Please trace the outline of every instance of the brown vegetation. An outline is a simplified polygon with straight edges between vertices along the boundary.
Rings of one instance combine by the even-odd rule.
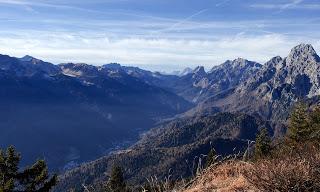
[[[282,155],[278,155],[274,158],[264,159],[260,160],[253,164],[244,171],[244,175],[248,182],[255,186],[258,189],[262,191],[289,191],[293,192],[298,191],[320,191],[320,150],[312,145],[305,144],[304,146],[300,146],[299,148],[292,151],[281,151]]]
[[[243,170],[248,169],[251,165],[247,163],[242,161],[231,160],[217,166],[212,166],[205,170],[203,174],[197,178],[191,186],[184,190],[181,191],[186,192],[196,192],[217,191],[221,192],[238,191],[256,191],[254,187],[249,183],[243,175]]]

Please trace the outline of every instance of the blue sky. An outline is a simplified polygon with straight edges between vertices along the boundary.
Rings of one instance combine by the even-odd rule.
[[[117,62],[127,65],[133,65],[153,70],[167,71],[178,70],[188,66],[192,67],[203,65],[208,69],[226,60],[241,57],[263,63],[275,55],[286,56],[292,47],[300,43],[311,43],[319,53],[320,49],[320,2],[316,0],[160,0],[36,0],[0,0],[0,53],[20,57],[27,54],[55,63],[68,62],[82,62],[97,65],[113,62]]]

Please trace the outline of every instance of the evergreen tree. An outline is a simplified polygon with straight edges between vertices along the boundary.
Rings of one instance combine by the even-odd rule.
[[[308,114],[306,105],[300,103],[296,106],[291,115],[289,119],[289,123],[288,127],[287,138],[289,142],[294,144],[299,143],[306,141],[310,138],[312,133],[312,129],[310,125],[310,119]]]
[[[109,192],[124,192],[128,191],[128,189],[124,180],[122,169],[120,166],[113,166],[111,173],[111,176],[107,184],[107,188],[106,191]]]
[[[271,151],[271,139],[266,128],[264,128],[260,130],[256,137],[255,148],[255,159],[257,159],[265,157],[269,155]]]
[[[18,174],[18,166],[20,159],[20,155],[16,153],[14,148],[13,147],[9,147],[5,152],[1,150],[0,151],[0,192],[9,192],[14,191],[16,178]]]
[[[310,126],[311,132],[312,132],[309,140],[315,142],[320,143],[320,107],[318,106],[314,108],[314,109],[310,114]]]
[[[216,159],[216,151],[213,149],[211,149],[207,156],[206,160],[206,164],[205,167],[208,167],[214,163]]]
[[[55,174],[53,177],[49,178],[47,167],[44,161],[40,160],[30,167],[20,172],[18,166],[21,158],[20,154],[15,151],[14,147],[9,147],[6,152],[0,151],[0,192],[11,192],[15,191],[30,192],[47,192],[55,185],[57,180],[57,176]]]

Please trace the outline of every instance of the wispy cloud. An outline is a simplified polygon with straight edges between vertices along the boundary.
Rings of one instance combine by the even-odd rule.
[[[59,8],[65,8],[72,9],[77,7],[73,7],[65,5],[61,5],[46,3],[37,1],[19,0],[0,0],[0,4],[18,5],[20,5],[27,6],[25,5],[32,6],[48,7]]]
[[[223,0],[223,1],[216,3],[216,5],[214,6],[218,7],[222,6],[230,2],[232,0]]]
[[[168,27],[163,28],[158,30],[154,30],[149,33],[149,37],[150,36],[154,37],[156,35],[158,36],[162,34],[163,33],[178,30],[182,29],[179,27],[181,26],[192,20],[195,17],[202,14],[203,13],[209,10],[207,9],[203,9],[183,19],[175,21],[175,22]]]
[[[33,7],[43,7],[56,9],[69,10],[84,12],[87,12],[101,14],[113,14],[111,13],[107,13],[103,11],[96,10],[72,5],[65,3],[52,3],[52,1],[44,1],[26,0],[0,0],[0,4],[13,5],[25,7],[28,7],[29,9],[33,9]],[[120,13],[128,15],[132,15],[133,14],[123,12],[118,10],[117,13]],[[133,15],[136,16],[140,16],[142,17],[146,15]],[[107,1],[104,2],[114,2],[111,0]]]
[[[291,0],[290,2],[286,3],[278,4],[280,3],[266,4],[262,3],[254,4],[250,5],[251,8],[266,9],[272,9],[277,10],[281,12],[287,10],[294,9],[298,9],[315,10],[319,10],[320,8],[320,4],[316,4],[304,3],[304,0]]]

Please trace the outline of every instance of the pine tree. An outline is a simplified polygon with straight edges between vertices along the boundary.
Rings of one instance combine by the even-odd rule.
[[[287,135],[287,138],[289,142],[295,144],[300,143],[306,141],[310,138],[312,133],[312,129],[310,125],[310,119],[308,114],[306,105],[300,103],[296,106],[291,115],[289,119],[289,123]]]
[[[318,143],[320,143],[320,107],[318,106],[314,108],[314,109],[310,114],[310,124],[311,132],[312,132],[310,137],[309,140]]]
[[[271,139],[266,128],[264,128],[260,130],[256,137],[255,148],[255,159],[259,159],[268,156],[271,152],[272,147],[271,146]]]
[[[205,167],[208,167],[214,163],[216,159],[216,151],[213,149],[211,149],[207,156],[206,160],[206,164]]]
[[[57,176],[55,174],[53,177],[49,178],[47,167],[44,160],[40,160],[30,167],[24,170],[20,171],[18,166],[21,158],[20,154],[15,151],[14,147],[9,147],[6,152],[0,151],[0,192],[8,192],[19,191],[32,192],[36,191],[47,192],[55,185],[57,180]]]
[[[124,192],[128,191],[126,184],[124,180],[122,169],[120,166],[113,166],[111,173],[111,176],[107,184],[107,188],[106,191],[109,192]]]
[[[20,161],[20,154],[16,153],[14,148],[13,147],[9,147],[5,152],[1,150],[0,151],[0,192],[10,192],[14,190],[15,186],[16,177],[18,174],[18,165]]]

